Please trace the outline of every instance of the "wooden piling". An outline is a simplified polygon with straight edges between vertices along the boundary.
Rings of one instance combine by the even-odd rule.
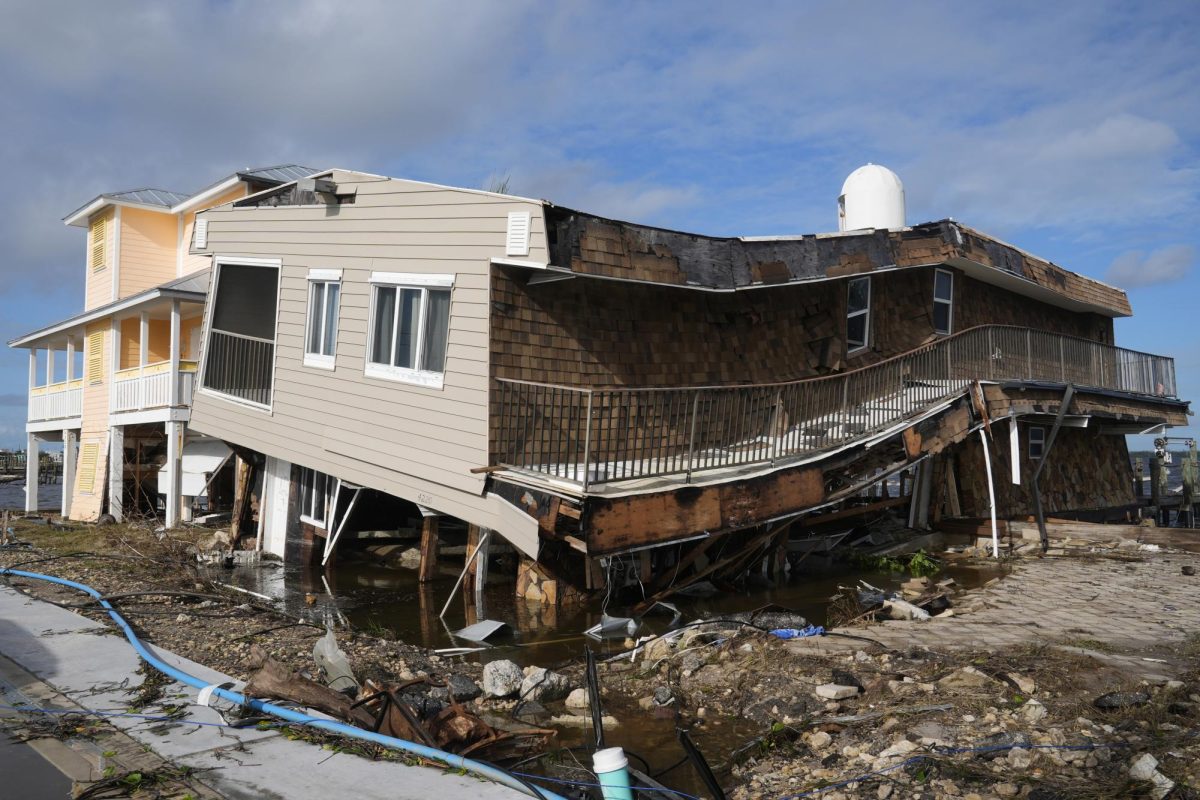
[[[423,583],[431,581],[436,575],[436,570],[438,555],[438,537],[439,525],[437,516],[423,516],[420,546],[419,582]]]

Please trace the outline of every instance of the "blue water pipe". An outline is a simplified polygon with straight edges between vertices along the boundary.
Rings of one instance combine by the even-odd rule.
[[[365,741],[442,763],[451,768],[473,773],[530,796],[552,800],[567,800],[562,796],[540,787],[534,788],[507,772],[494,766],[413,742],[362,729],[343,723],[314,717],[294,710],[249,697],[237,692],[217,687],[211,694],[225,700],[294,723]],[[176,681],[198,689],[206,688],[209,684],[166,663],[153,654],[137,636],[129,624],[111,604],[94,588],[71,580],[20,570],[0,568],[0,576],[14,576],[43,581],[72,588],[87,594],[99,602],[116,624],[121,628],[129,642],[142,659],[160,672]]]

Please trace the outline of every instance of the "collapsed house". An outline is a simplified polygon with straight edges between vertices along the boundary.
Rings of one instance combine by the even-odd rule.
[[[612,558],[635,553],[641,578],[658,587],[701,562],[714,542],[736,542],[733,553],[760,554],[813,521],[851,512],[847,504],[908,508],[908,525],[921,529],[942,516],[984,516],[1126,508],[1135,502],[1125,436],[1187,424],[1188,404],[1177,397],[1172,359],[1115,346],[1112,320],[1132,314],[1125,292],[1054,265],[952,220],[905,226],[902,187],[890,171],[869,165],[846,180],[837,233],[770,237],[710,237],[613,220],[530,199],[335,169],[205,210],[189,252],[213,262],[190,430],[226,442],[240,458],[234,529],[287,560],[329,562],[356,533],[407,526],[421,532],[422,578],[432,576],[441,519],[470,527],[471,556],[492,531],[524,557],[517,593],[548,600],[603,585]],[[889,478],[912,475],[892,497]]]

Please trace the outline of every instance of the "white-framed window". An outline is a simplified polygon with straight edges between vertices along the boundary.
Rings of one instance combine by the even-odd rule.
[[[848,283],[847,296],[847,318],[846,335],[848,352],[864,348],[869,344],[870,324],[871,277],[852,278]]]
[[[304,357],[305,366],[333,369],[335,365],[336,345],[338,328],[341,275],[341,270],[310,270],[308,277],[309,295]]]
[[[322,528],[326,527],[329,496],[332,480],[329,476],[311,469],[300,467],[299,506],[301,520],[314,526]]]
[[[933,302],[933,325],[935,333],[942,334],[951,334],[953,324],[953,273],[947,270],[936,269],[934,275]]]
[[[372,294],[368,349],[365,371],[366,376],[397,380],[434,388],[442,388],[445,368],[453,275],[408,273],[372,273]]]
[[[1030,426],[1028,429],[1028,454],[1030,459],[1041,459],[1045,451],[1045,441],[1046,429],[1041,426]]]

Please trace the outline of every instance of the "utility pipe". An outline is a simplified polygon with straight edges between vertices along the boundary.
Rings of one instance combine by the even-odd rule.
[[[993,558],[999,558],[999,544],[994,485],[987,435],[984,428],[980,428],[979,432],[982,442],[989,497],[989,504],[993,550]]]
[[[566,800],[566,798],[547,790],[527,784],[516,777],[494,766],[413,742],[354,727],[343,723],[319,718],[218,687],[212,687],[210,694],[286,721],[358,739],[439,762],[451,768],[470,772],[527,795],[544,800]],[[49,582],[78,590],[90,596],[100,604],[122,631],[138,655],[158,671],[176,681],[197,689],[208,689],[209,684],[162,661],[140,641],[129,624],[111,604],[95,589],[84,584],[57,577],[14,569],[0,568],[0,576],[13,576]]]

